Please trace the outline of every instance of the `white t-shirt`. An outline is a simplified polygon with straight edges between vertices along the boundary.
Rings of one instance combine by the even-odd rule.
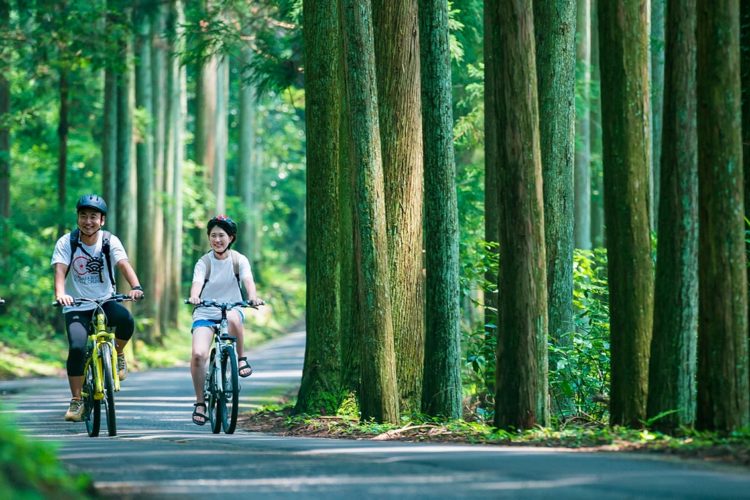
[[[52,266],[59,263],[70,266],[65,283],[65,290],[67,294],[75,298],[103,299],[115,292],[115,288],[110,281],[107,260],[102,253],[103,231],[98,231],[97,242],[93,245],[85,245],[80,239],[72,263],[70,256],[71,252],[70,233],[65,234],[57,241],[51,261]],[[113,267],[119,262],[127,259],[127,254],[120,240],[116,236],[110,235],[110,260]],[[94,308],[94,304],[83,304],[79,306],[65,306],[62,312],[90,310]]]
[[[235,302],[243,300],[235,275],[231,255],[222,260],[216,259],[214,253],[210,252],[209,256],[211,264],[211,269],[209,280],[205,285],[200,297],[205,300],[214,300],[218,302]],[[204,319],[211,320],[221,320],[221,313],[218,308],[206,307],[200,307],[193,310],[193,321]],[[244,281],[248,277],[252,278],[252,273],[248,259],[243,255],[236,252],[239,259],[239,272],[240,280]],[[192,283],[198,283],[202,287],[205,280],[206,267],[202,258],[195,265]]]

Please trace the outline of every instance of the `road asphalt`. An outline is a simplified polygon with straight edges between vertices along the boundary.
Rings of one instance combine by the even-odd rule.
[[[12,414],[25,434],[56,446],[61,459],[72,471],[89,474],[101,495],[123,499],[346,498],[552,498],[599,499],[672,498],[679,499],[750,498],[750,472],[746,469],[694,462],[660,456],[625,453],[596,453],[557,449],[285,437],[239,430],[232,435],[210,433],[209,426],[198,427],[189,420],[194,400],[188,367],[182,367],[131,373],[117,396],[118,436],[89,438],[83,424],[62,421],[70,397],[65,378],[44,378],[0,382],[3,412]],[[242,380],[241,411],[250,411],[299,385],[304,351],[304,332],[296,332],[249,352],[254,375]]]

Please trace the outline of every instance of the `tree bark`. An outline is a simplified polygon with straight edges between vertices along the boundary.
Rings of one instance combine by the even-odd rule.
[[[340,46],[340,29],[338,11],[338,0],[305,0],[303,6],[304,25],[307,158],[307,300],[306,315],[307,339],[302,379],[295,409],[296,413],[334,415],[337,411],[343,398],[340,376],[340,300],[341,290],[340,272],[341,266],[338,221],[340,217],[338,191],[339,176],[338,172],[341,88],[340,77],[340,53],[330,48]]]
[[[504,159],[499,175],[501,208],[500,241],[501,261],[499,283],[499,323],[497,349],[497,368],[495,425],[504,428],[512,427],[524,429],[548,424],[547,389],[547,294],[544,205],[539,120],[533,8],[530,0],[496,0],[500,19],[505,20],[497,40],[503,63],[501,80],[503,107],[505,111],[504,126],[499,132]]]
[[[665,91],[661,164],[661,180],[654,310],[654,325],[649,372],[649,384],[647,416],[652,419],[666,412],[673,412],[655,421],[655,427],[671,432],[682,426],[691,426],[695,416],[695,387],[698,308],[698,192],[695,81],[696,75],[695,0],[669,0],[667,5]]]
[[[139,278],[143,288],[155,294],[155,238],[154,185],[155,179],[153,157],[153,93],[150,34],[151,30],[149,16],[144,10],[138,8],[134,14],[134,20],[136,32],[135,49],[137,57],[135,68],[136,106],[148,119],[141,126],[136,147],[137,184],[137,268]],[[141,309],[143,316],[153,319],[144,328],[145,337],[152,341],[158,338],[158,325],[154,300],[145,301]]]
[[[256,136],[256,90],[254,85],[250,80],[249,69],[241,71],[239,115],[239,166],[238,176],[239,194],[245,211],[240,223],[240,233],[242,237],[238,242],[240,251],[254,264],[257,253],[257,234],[259,223],[257,198],[256,173],[259,167],[255,148]],[[249,46],[243,49],[242,64],[248,69],[252,62],[252,50]]]
[[[131,259],[135,259],[135,233],[133,223],[133,203],[135,192],[133,188],[134,178],[132,164],[133,137],[132,133],[133,123],[134,89],[131,73],[132,67],[132,43],[129,36],[120,41],[120,50],[121,58],[124,63],[125,70],[118,74],[116,81],[117,93],[117,144],[116,163],[117,177],[116,210],[114,214],[118,235],[123,243]],[[130,18],[130,9],[127,9],[124,15]]]
[[[213,189],[216,202],[215,207],[216,213],[224,213],[226,209],[227,175],[227,160],[226,162],[228,143],[228,86],[229,62],[226,57],[222,57],[219,61],[217,66],[216,95],[215,142],[216,142],[214,166]]]
[[[620,2],[600,2],[599,17],[602,115],[603,119],[605,208],[608,257],[608,278],[610,295],[611,379],[610,420],[613,425],[639,426],[645,417],[648,380],[648,365],[653,319],[653,270],[648,212],[649,196],[648,184],[650,148],[648,72],[648,36],[646,11],[641,0],[624,0]]]
[[[553,342],[562,342],[565,335],[573,330],[573,280],[574,216],[574,186],[575,126],[576,0],[546,0],[534,2],[534,29],[536,45],[536,66],[538,86],[539,114],[539,129],[543,180],[545,247],[547,263],[547,279],[548,333]]]
[[[57,133],[58,141],[58,213],[58,237],[62,236],[66,230],[66,226],[64,221],[66,212],[67,184],[66,180],[67,170],[68,139],[69,125],[69,83],[68,79],[69,75],[67,68],[61,68],[59,74],[58,90],[59,94],[59,113]]]
[[[420,411],[424,350],[424,287],[422,271],[423,267],[423,170],[419,67],[419,46],[417,0],[402,0],[398,2],[375,0],[373,4],[375,45],[378,86],[379,121],[385,182],[386,221],[388,238],[392,307],[397,374],[401,412],[411,413]]]
[[[697,413],[696,425],[701,429],[732,431],[748,425],[750,417],[748,377],[747,282],[743,188],[739,43],[739,2],[735,0],[698,0],[697,39],[698,49],[697,72],[699,183],[699,295],[700,299],[699,312]]]
[[[577,18],[576,22],[577,38],[577,65],[580,89],[580,106],[577,112],[575,132],[574,206],[575,219],[574,228],[575,247],[582,249],[591,249],[591,217],[592,213],[591,194],[591,136],[590,117],[592,104],[590,99],[591,73],[592,60],[591,55],[591,0],[577,0]]]
[[[590,134],[591,154],[590,172],[591,178],[591,240],[593,248],[601,248],[605,246],[606,242],[604,223],[604,194],[602,164],[603,151],[602,143],[601,101],[600,97],[601,81],[599,57],[599,43],[598,0],[591,0],[591,59],[592,63],[591,80]]]
[[[357,273],[359,316],[364,336],[362,340],[360,408],[363,419],[372,418],[379,422],[397,423],[399,415],[390,291],[389,287],[387,255],[388,247],[385,220],[384,184],[378,118],[374,46],[372,23],[372,8],[369,0],[343,0],[344,12],[345,53],[347,72],[347,91],[350,108],[353,151],[351,160],[354,167],[354,208],[355,260]]]
[[[666,0],[650,0],[650,72],[652,149],[650,187],[651,185],[650,214],[650,226],[653,231],[657,231],[657,223],[659,216],[661,165],[663,111],[665,95],[664,89],[665,79],[665,20]]]
[[[10,206],[10,183],[11,179],[10,164],[10,130],[9,121],[11,109],[10,90],[10,85],[6,76],[9,72],[11,62],[3,60],[0,69],[0,217],[7,219],[11,215]],[[0,0],[0,27],[10,29],[10,5],[8,0]]]
[[[117,76],[113,68],[107,66],[105,73],[102,143],[102,194],[109,206],[116,207],[117,203],[117,132],[117,89],[116,84]],[[108,219],[108,230],[117,234],[116,217],[112,217]]]
[[[498,179],[504,156],[499,131],[504,129],[501,88],[501,73],[502,63],[498,40],[500,23],[499,14],[496,3],[485,1],[483,8],[484,20],[485,102],[484,122],[485,126],[485,241],[499,246],[500,218],[500,201],[499,197],[500,187]],[[496,343],[498,323],[498,295],[497,290],[498,274],[489,268],[485,275],[486,284],[492,283],[494,289],[485,290],[485,342]],[[495,370],[487,369],[484,381],[488,396],[494,396],[495,388]],[[489,257],[499,260],[498,246],[487,246]],[[494,360],[486,360],[488,366]]]
[[[424,161],[426,274],[426,309],[429,313],[426,319],[424,373],[422,393],[422,411],[429,415],[460,418],[462,413],[461,360],[460,346],[459,259],[458,239],[459,235],[453,140],[453,124],[447,0],[419,0],[419,32]]]

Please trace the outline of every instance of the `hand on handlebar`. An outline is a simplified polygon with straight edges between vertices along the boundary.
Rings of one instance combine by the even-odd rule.
[[[257,298],[251,298],[246,301],[247,304],[251,307],[257,307],[263,305],[265,305],[265,303],[262,299],[255,297]]]
[[[75,304],[75,299],[71,296],[67,294],[57,296],[56,299],[57,304],[64,306],[71,306]]]
[[[197,305],[201,303],[201,298],[197,296],[190,296],[186,301],[186,303]]]
[[[134,301],[142,299],[144,297],[144,293],[143,290],[139,289],[131,289],[127,294],[128,297]]]

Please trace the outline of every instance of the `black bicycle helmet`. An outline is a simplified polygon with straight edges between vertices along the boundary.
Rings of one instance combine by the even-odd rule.
[[[87,194],[80,197],[76,205],[77,212],[85,208],[93,209],[99,212],[104,215],[107,215],[107,210],[108,210],[106,202],[99,196],[95,194]]]
[[[236,237],[237,231],[237,224],[230,218],[224,215],[218,215],[209,220],[207,227],[207,234],[210,234],[211,230],[216,226],[218,226],[226,232],[229,236]]]

